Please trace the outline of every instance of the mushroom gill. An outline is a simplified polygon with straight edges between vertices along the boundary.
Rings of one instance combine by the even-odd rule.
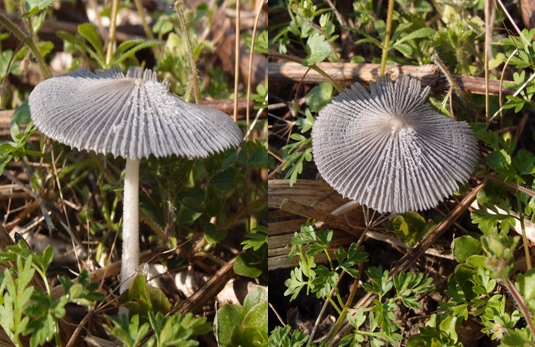
[[[394,84],[389,76],[379,77],[376,83],[370,82],[370,93],[359,82],[335,97],[319,114],[312,131],[313,156],[319,171],[323,178],[342,195],[380,212],[402,213],[411,210],[425,210],[435,206],[459,188],[459,183],[467,182],[477,163],[478,149],[472,130],[466,122],[457,121],[442,114],[424,102],[429,92],[429,87],[422,89],[419,80],[401,75]]]

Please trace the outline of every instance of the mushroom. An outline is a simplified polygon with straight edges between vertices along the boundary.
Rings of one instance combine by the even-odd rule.
[[[81,68],[69,73],[43,81],[29,95],[29,106],[32,119],[40,131],[49,137],[74,148],[126,158],[123,212],[123,246],[120,293],[124,292],[133,280],[132,276],[139,264],[139,226],[138,209],[139,167],[140,159],[151,156],[162,157],[173,155],[192,157],[204,157],[240,144],[242,140],[242,132],[229,116],[222,112],[206,106],[186,102],[169,92],[167,80],[159,83],[155,72],[132,66],[125,76],[118,67],[97,73]]]
[[[478,153],[477,143],[470,127],[466,122],[457,121],[442,114],[424,102],[429,92],[429,86],[422,90],[419,80],[401,75],[394,84],[389,76],[379,77],[376,83],[370,82],[370,93],[359,82],[335,97],[319,114],[312,131],[313,156],[322,177],[340,194],[381,213],[386,212],[401,213],[411,210],[419,211],[432,208],[459,188],[459,182],[467,182],[477,163]]]

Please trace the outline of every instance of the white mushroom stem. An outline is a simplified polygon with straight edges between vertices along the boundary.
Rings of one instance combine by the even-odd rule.
[[[123,209],[123,244],[122,259],[121,274],[120,278],[122,283],[120,287],[120,294],[128,289],[135,276],[134,274],[139,264],[139,220],[138,215],[139,189],[139,160],[132,160],[127,158],[126,162]]]

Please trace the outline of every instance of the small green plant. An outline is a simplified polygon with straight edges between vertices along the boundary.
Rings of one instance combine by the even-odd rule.
[[[69,43],[73,46],[73,51],[79,51],[86,56],[91,58],[96,61],[101,69],[109,69],[114,66],[118,66],[124,62],[135,57],[135,53],[143,49],[159,46],[161,42],[157,40],[146,40],[140,39],[132,40],[128,40],[121,43],[113,54],[111,60],[107,62],[103,43],[97,31],[93,25],[89,23],[85,23],[78,26],[78,32],[81,37],[77,37],[65,31],[58,31],[57,36]]]
[[[311,221],[302,226],[300,231],[295,233],[292,242],[292,247],[288,258],[299,257],[299,266],[293,269],[290,277],[285,283],[287,287],[285,295],[291,296],[290,300],[294,300],[304,288],[309,293],[315,293],[318,298],[327,299],[339,315],[336,327],[346,318],[355,329],[353,333],[346,336],[340,341],[340,346],[355,346],[365,342],[373,346],[380,346],[387,342],[394,345],[399,343],[403,337],[398,333],[401,326],[394,322],[394,313],[398,308],[399,303],[410,309],[418,308],[418,296],[432,290],[431,279],[423,280],[423,274],[415,274],[403,272],[390,276],[389,271],[378,267],[371,267],[365,272],[369,280],[363,286],[366,292],[378,295],[371,312],[366,312],[361,308],[354,312],[350,310],[340,296],[338,285],[339,279],[343,272],[354,278],[361,276],[356,268],[359,263],[368,261],[368,255],[364,251],[363,247],[357,247],[356,243],[352,243],[347,250],[341,246],[333,253],[336,259],[332,259],[329,249],[333,234],[332,230],[315,230]],[[302,338],[298,333],[290,338],[287,331],[277,330],[276,334],[272,331],[272,340],[285,341],[284,346],[299,346]],[[315,263],[314,256],[323,253],[327,258],[328,266]],[[360,329],[366,321],[367,330]],[[391,294],[393,288],[396,294]]]
[[[263,274],[267,268],[268,256],[268,229],[264,226],[258,226],[252,233],[245,235],[244,241],[242,243],[243,247],[243,251],[236,259],[234,270],[236,274],[252,278],[256,278]]]
[[[10,127],[10,133],[13,141],[4,141],[0,142],[0,174],[2,174],[7,164],[14,160],[18,160],[22,157],[27,155],[30,156],[41,156],[41,152],[28,149],[27,144],[28,139],[36,132],[36,128],[31,121],[27,124],[23,133],[20,132],[17,122],[12,121]]]
[[[139,314],[141,322],[149,320],[148,319],[149,312],[167,314],[171,309],[169,301],[163,292],[158,288],[148,285],[146,276],[142,275],[137,275],[128,289],[119,297],[119,304],[127,308],[131,315]]]
[[[190,347],[198,346],[197,336],[208,334],[210,330],[210,326],[206,321],[206,317],[195,318],[190,312],[184,315],[178,313],[164,317],[161,312],[155,313],[149,310],[148,317],[148,322],[142,323],[140,317],[136,314],[129,319],[126,315],[109,317],[114,326],[106,326],[106,329],[128,347],[134,347],[146,345],[142,343],[151,329],[155,335],[148,339],[146,346],[165,347],[179,346]]]
[[[52,262],[53,256],[53,250],[49,245],[42,254],[32,252],[24,241],[20,241],[17,246],[8,246],[6,252],[0,252],[0,263],[6,263],[10,262],[16,264],[16,268],[6,268],[1,277],[0,291],[4,293],[0,298],[0,325],[16,346],[22,346],[20,336],[30,336],[30,347],[37,347],[48,341],[55,341],[56,345],[60,346],[58,320],[65,316],[66,312],[65,307],[69,302],[88,307],[92,307],[99,301],[105,300],[105,296],[98,291],[98,283],[90,283],[88,273],[83,270],[75,284],[65,275],[59,277],[65,294],[57,299],[53,297],[47,275],[47,270]],[[37,272],[47,290],[43,291],[30,284]]]
[[[249,293],[244,300],[243,306],[238,304],[231,304],[223,306],[217,311],[216,318],[214,322],[214,331],[220,346],[224,347],[237,346],[267,346],[268,337],[267,334],[267,311],[268,305],[267,292],[262,289],[258,288]]]
[[[164,292],[147,284],[147,278],[143,275],[138,275],[127,290],[119,297],[119,304],[129,309],[129,315],[113,316],[107,316],[113,325],[105,328],[128,347],[134,347],[146,345],[160,347],[183,346],[187,347],[198,345],[197,337],[208,333],[212,327],[206,321],[206,317],[195,317],[190,313],[183,315],[179,313],[169,314],[171,306]]]
[[[290,326],[288,325],[284,327],[277,326],[271,333],[269,337],[269,347],[275,347],[279,346],[286,347],[298,347],[305,346],[310,338],[303,331],[299,330],[292,330]],[[310,345],[315,347],[315,344]]]
[[[478,207],[470,212],[471,220],[461,222],[462,228],[454,230],[455,236],[449,241],[456,265],[447,278],[446,288],[436,293],[442,296],[437,311],[428,312],[428,319],[422,320],[419,333],[401,340],[399,327],[386,321],[396,305],[412,307],[413,301],[403,301],[395,281],[410,283],[407,292],[410,298],[421,290],[420,284],[428,283],[422,278],[396,274],[378,267],[365,271],[369,279],[363,286],[367,293],[374,293],[377,299],[364,309],[357,308],[347,313],[347,320],[354,330],[340,341],[347,344],[426,346],[462,346],[465,342],[460,332],[468,323],[476,322],[482,326],[481,332],[501,346],[532,346],[535,339],[535,327],[533,323],[533,274],[529,244],[534,240],[528,221],[535,222],[535,157],[532,144],[533,137],[519,122],[520,116],[533,112],[535,88],[535,51],[531,44],[535,35],[535,29],[501,30],[509,27],[508,14],[515,15],[514,10],[506,12],[498,6],[490,23],[485,23],[485,3],[477,0],[401,1],[388,1],[382,9],[369,0],[352,1],[353,14],[338,16],[343,5],[320,2],[281,0],[275,8],[287,7],[291,17],[284,23],[270,28],[271,45],[278,48],[280,53],[296,55],[302,58],[286,57],[290,61],[299,62],[316,70],[320,62],[340,60],[345,62],[381,64],[380,69],[373,68],[371,80],[387,72],[386,64],[422,66],[433,62],[442,72],[442,82],[451,89],[448,94],[438,92],[430,98],[436,106],[451,117],[471,120],[471,126],[482,148],[482,159],[473,179],[486,185],[477,196]],[[312,124],[316,115],[330,99],[337,85],[330,80],[309,89],[304,75],[303,82],[295,86],[296,95],[280,98],[287,101],[293,118],[283,118],[294,126],[289,143],[284,147],[280,166],[293,185],[303,171],[303,165],[309,158],[310,139],[303,121]],[[305,290],[338,305],[339,317],[343,317],[344,305],[331,298],[324,297],[325,293],[336,293],[336,268],[328,261],[328,266],[318,265],[306,253],[318,248],[316,239],[310,237],[310,246],[287,281],[287,294],[293,299]],[[386,227],[407,245],[417,247],[418,243],[443,217],[433,212],[418,213],[410,211],[393,217]],[[502,85],[515,91],[513,96],[491,92],[484,98],[460,83],[463,78],[484,76],[486,71],[490,80],[509,80]],[[275,345],[292,346],[311,345],[308,336],[287,327],[275,329],[269,339]],[[517,254],[520,247],[524,247],[524,257],[520,260]],[[305,98],[307,103],[296,105],[295,100]],[[318,230],[317,240],[328,239]],[[491,29],[492,37],[485,38],[486,29]],[[372,68],[362,64],[358,69]],[[517,265],[525,263],[526,270]]]

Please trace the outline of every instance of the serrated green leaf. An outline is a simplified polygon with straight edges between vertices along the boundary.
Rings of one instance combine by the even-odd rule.
[[[255,230],[257,231],[253,233],[246,234],[241,244],[244,245],[243,250],[246,250],[252,248],[255,252],[262,246],[268,243],[268,232],[266,226],[258,226]]]
[[[230,167],[222,171],[217,172],[210,180],[209,185],[217,188],[222,190],[226,190],[233,189],[236,185],[237,182],[236,177],[237,173],[235,167]]]
[[[308,52],[309,52],[309,56],[303,60],[303,66],[310,66],[322,61],[326,59],[332,53],[332,49],[329,43],[325,41],[325,37],[321,35],[316,33],[308,39],[306,44]]]
[[[252,168],[267,168],[268,166],[268,156],[267,149],[263,147],[251,154],[247,161],[247,165]]]

